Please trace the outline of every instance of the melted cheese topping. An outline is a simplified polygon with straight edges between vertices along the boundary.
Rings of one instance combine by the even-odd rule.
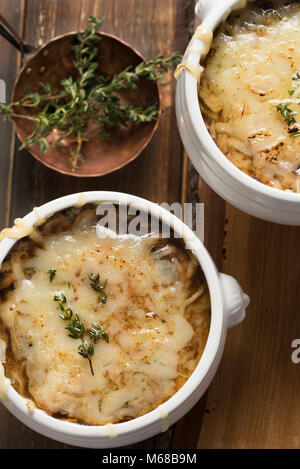
[[[85,205],[86,203],[87,205],[88,200],[87,196],[83,193],[79,194],[77,203],[76,204],[77,207],[81,207]]]
[[[161,419],[162,423],[162,427],[161,432],[165,432],[169,429],[168,414],[167,410],[166,410],[162,405],[158,407],[158,409]]]
[[[116,438],[117,436],[117,434],[115,428],[112,424],[108,423],[107,425],[106,423],[106,426],[109,438],[112,439]]]
[[[20,218],[18,218],[14,220],[14,226],[11,228],[6,228],[1,231],[0,236],[0,241],[1,241],[6,237],[14,239],[20,239],[29,235],[32,233],[33,229],[32,225],[28,223],[24,220]]]
[[[173,395],[188,378],[196,366],[205,346],[210,325],[210,303],[206,285],[194,276],[198,265],[194,259],[181,253],[177,257],[174,245],[166,245],[152,252],[159,240],[147,238],[138,239],[117,237],[98,238],[94,224],[95,210],[82,212],[71,227],[59,233],[43,236],[38,229],[32,237],[38,244],[32,256],[12,255],[11,268],[14,288],[5,290],[0,308],[0,317],[5,331],[9,331],[11,350],[5,367],[14,387],[49,413],[88,424],[100,425],[128,420],[152,410]],[[64,293],[67,303],[86,325],[101,324],[109,336],[109,343],[102,339],[94,345],[95,352],[92,358],[94,377],[91,373],[88,361],[78,354],[79,341],[69,337],[65,327],[67,323],[60,318],[59,304],[53,300],[54,295]],[[108,299],[106,304],[99,305],[97,293],[90,287],[89,273],[100,273],[101,281],[108,280],[106,291]],[[47,272],[51,269],[56,269],[56,275],[51,283]],[[55,219],[48,227],[55,227]],[[4,377],[2,364],[0,371]]]
[[[288,92],[296,85],[292,78],[300,68],[300,4],[287,5],[273,1],[275,11],[250,4],[248,8],[232,15],[219,29],[213,40],[211,51],[206,63],[199,90],[202,109],[207,118],[209,130],[224,154],[239,168],[249,175],[268,185],[282,189],[300,192],[300,137],[292,138],[287,124],[276,108],[279,103],[292,103],[291,109],[299,113],[297,92],[292,99]],[[300,118],[295,117],[300,127]]]
[[[183,61],[178,65],[174,74],[175,79],[177,80],[183,71],[186,70],[190,72],[196,79],[198,83],[203,72],[203,68],[200,64],[196,66],[190,61],[190,54],[197,53],[204,57],[206,56],[210,48],[213,36],[212,30],[208,28],[205,24],[201,24],[203,25],[198,26],[191,40],[184,57]],[[199,42],[198,44],[199,39],[202,43],[200,47]]]
[[[7,392],[10,386],[10,381],[9,379],[5,377],[5,373],[3,364],[0,361],[0,400],[6,400]]]

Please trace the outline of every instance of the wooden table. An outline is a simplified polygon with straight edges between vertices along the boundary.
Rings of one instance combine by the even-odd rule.
[[[175,83],[170,73],[162,89],[164,110],[159,129],[152,142],[137,160],[125,168],[111,175],[95,179],[78,179],[59,175],[38,163],[25,151],[19,152],[10,124],[0,124],[1,145],[0,172],[0,227],[10,224],[16,216],[22,216],[36,206],[56,197],[77,191],[96,190],[117,190],[132,193],[157,202],[166,202],[199,200],[205,203],[205,243],[214,258],[219,269],[236,277],[252,299],[245,322],[229,331],[224,355],[218,372],[207,393],[190,413],[167,432],[135,446],[143,448],[300,448],[300,367],[291,362],[291,341],[300,337],[300,290],[299,286],[300,258],[299,228],[277,226],[246,215],[225,203],[199,179],[185,156],[176,128],[174,101]],[[147,58],[161,51],[166,54],[174,50],[184,50],[194,26],[193,12],[194,0],[0,0],[0,11],[29,43],[40,44],[58,34],[84,27],[89,14],[106,17],[103,31],[114,33],[135,46]],[[0,406],[0,448],[52,448],[67,447],[39,435],[22,425]],[[9,95],[20,64],[20,57],[10,45],[0,38],[0,77],[6,81]]]

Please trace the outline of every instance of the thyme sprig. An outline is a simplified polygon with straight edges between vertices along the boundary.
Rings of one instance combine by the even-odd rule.
[[[138,124],[155,121],[158,115],[158,102],[137,106],[120,99],[118,92],[124,88],[136,89],[140,79],[144,77],[152,81],[161,80],[164,74],[170,67],[175,66],[181,61],[181,55],[176,52],[165,59],[161,53],[150,60],[142,62],[135,67],[128,67],[120,73],[110,77],[100,71],[97,59],[101,37],[98,33],[104,18],[89,17],[89,25],[85,31],[77,34],[77,44],[73,46],[75,75],[67,77],[61,81],[59,89],[55,89],[48,83],[41,83],[39,91],[28,91],[19,101],[6,105],[0,103],[0,111],[5,119],[20,118],[30,120],[34,125],[34,129],[31,134],[27,136],[21,148],[28,148],[38,144],[42,153],[46,153],[51,147],[66,146],[69,150],[72,168],[75,172],[79,161],[84,161],[83,143],[88,141],[93,137],[108,138],[112,128],[119,124],[127,126],[129,122]]]
[[[94,372],[92,363],[91,358],[94,354],[94,345],[84,340],[84,337],[86,333],[86,328],[84,324],[80,319],[80,317],[76,314],[65,329],[70,333],[67,335],[73,339],[80,339],[82,343],[78,347],[78,353],[84,358],[88,359],[89,364],[92,375],[94,376]]]
[[[59,307],[63,313],[58,316],[63,320],[70,321],[65,328],[68,332],[69,337],[76,340],[80,339],[81,343],[78,347],[78,351],[79,355],[88,360],[92,375],[94,376],[94,371],[92,362],[92,358],[94,354],[94,345],[86,340],[84,336],[88,335],[95,345],[102,337],[108,344],[109,340],[109,335],[104,330],[102,326],[98,324],[92,324],[92,327],[86,327],[82,320],[80,318],[78,314],[73,315],[73,311],[71,307],[67,306],[67,297],[62,293],[53,295],[53,300],[59,303]]]
[[[94,354],[94,348],[93,344],[84,341],[79,345],[78,350],[79,355],[80,355],[84,358],[88,359],[90,365],[90,369],[93,376],[94,376],[94,372],[92,364],[91,358]]]
[[[66,306],[67,301],[65,296],[62,292],[61,294],[55,294],[53,298],[54,301],[59,303],[59,308],[60,308],[62,312],[63,313],[59,315],[60,318],[64,320],[69,320],[72,318],[73,314],[72,308],[68,306]]]
[[[57,270],[55,269],[49,269],[47,273],[49,274],[49,278],[51,284],[52,283],[55,277]]]
[[[67,325],[65,329],[69,332],[69,337],[76,339],[83,338],[86,332],[86,329],[83,323],[80,319],[78,315],[76,314],[69,324]]]
[[[296,74],[293,75],[292,80],[295,81],[299,81],[300,79],[300,75],[298,71],[297,70]]]
[[[284,118],[286,122],[289,127],[297,122],[296,121],[294,117],[295,116],[299,114],[288,107],[293,103],[289,102],[287,103],[281,103],[277,105],[277,111],[281,113],[282,117]]]
[[[104,338],[104,339],[108,344],[109,340],[109,337],[107,333],[104,330],[102,326],[97,324],[93,324],[93,327],[90,327],[88,330],[90,338],[96,343],[100,338]]]
[[[68,307],[64,308],[60,303],[60,306],[63,312],[63,314],[60,314],[59,317],[64,320],[70,320],[73,316],[73,311],[71,307]]]
[[[107,295],[105,291],[104,291],[107,285],[108,280],[106,279],[102,285],[100,282],[100,274],[95,274],[91,273],[89,277],[90,283],[91,288],[99,294],[99,299],[98,304],[102,305],[106,303],[107,301]]]
[[[288,90],[288,94],[293,98],[293,101],[283,103],[279,103],[276,107],[277,112],[279,112],[284,119],[288,127],[288,131],[291,138],[300,137],[300,128],[296,121],[295,117],[298,115],[298,112],[290,108],[290,106],[295,104],[300,105],[300,100],[298,99],[299,89],[299,83],[294,86],[294,82],[300,82],[300,76],[299,72],[295,72],[297,73],[292,76],[293,85],[291,90]]]

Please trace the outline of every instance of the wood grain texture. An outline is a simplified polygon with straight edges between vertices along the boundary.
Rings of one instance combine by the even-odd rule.
[[[0,130],[0,140],[1,144],[0,157],[0,186],[1,190],[0,205],[0,229],[8,224],[9,216],[10,194],[12,173],[14,146],[12,124],[8,122],[1,123]],[[13,84],[16,77],[20,59],[20,54],[0,36],[0,48],[1,52],[0,67],[0,79],[5,81],[6,89],[6,101],[9,102]],[[4,14],[7,20],[18,33],[22,34],[24,14],[24,2],[19,0],[0,0],[0,11]]]
[[[10,195],[10,212],[6,211],[11,223],[16,216],[22,216],[31,210],[33,206],[38,206],[51,199],[74,192],[93,190],[110,190],[128,192],[159,202],[165,201],[169,203],[180,200],[181,190],[182,146],[177,132],[174,103],[175,82],[170,71],[161,88],[163,104],[163,112],[159,129],[151,143],[138,159],[123,169],[109,176],[93,179],[80,179],[59,175],[38,163],[26,151],[18,152],[18,141],[15,148],[12,189]],[[105,16],[104,31],[113,33],[135,46],[147,59],[160,52],[168,54],[175,50],[184,50],[190,34],[189,28],[193,17],[193,0],[137,0],[52,0],[25,0],[24,35],[26,42],[39,45],[58,34],[85,27],[89,15]],[[0,448],[52,448],[67,447],[39,435],[17,422],[4,408],[0,406]],[[161,449],[170,447],[173,429],[145,442],[134,446],[138,448],[157,448]],[[8,152],[3,150],[3,155],[7,158]]]
[[[223,271],[238,278],[245,291],[250,295],[251,304],[247,311],[246,321],[229,331],[228,338],[220,368],[208,393],[207,408],[211,412],[205,414],[198,442],[199,448],[300,448],[300,411],[299,392],[300,380],[299,365],[293,364],[291,358],[293,340],[300,337],[300,290],[299,286],[300,266],[300,253],[299,248],[300,228],[280,226],[252,218],[227,204],[226,213],[227,222],[226,257],[223,261]]]

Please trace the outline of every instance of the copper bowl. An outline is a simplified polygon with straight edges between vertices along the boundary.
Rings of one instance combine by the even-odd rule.
[[[65,147],[50,148],[44,155],[37,144],[27,149],[36,159],[48,167],[61,173],[78,177],[92,177],[101,176],[116,171],[135,159],[142,151],[150,141],[158,126],[161,113],[159,88],[157,83],[142,78],[136,90],[123,90],[119,94],[131,104],[141,105],[155,101],[159,103],[158,119],[154,122],[136,125],[120,126],[112,129],[110,139],[104,140],[94,138],[83,144],[82,152],[86,161],[80,162],[76,171],[72,171],[69,154],[70,148]],[[48,82],[54,87],[58,88],[62,79],[71,76],[75,76],[75,68],[73,64],[72,47],[76,44],[77,32],[72,32],[52,39],[34,53],[21,69],[14,86],[12,96],[12,102],[16,102],[24,96],[24,90],[38,91],[41,82]],[[108,33],[100,33],[102,39],[99,44],[99,53],[96,59],[99,63],[101,71],[112,77],[129,66],[135,66],[144,60],[141,54],[125,42]],[[25,139],[34,129],[34,125],[31,121],[20,118],[14,118],[14,127],[19,140],[23,143]],[[15,111],[25,114],[25,110],[19,107]]]

